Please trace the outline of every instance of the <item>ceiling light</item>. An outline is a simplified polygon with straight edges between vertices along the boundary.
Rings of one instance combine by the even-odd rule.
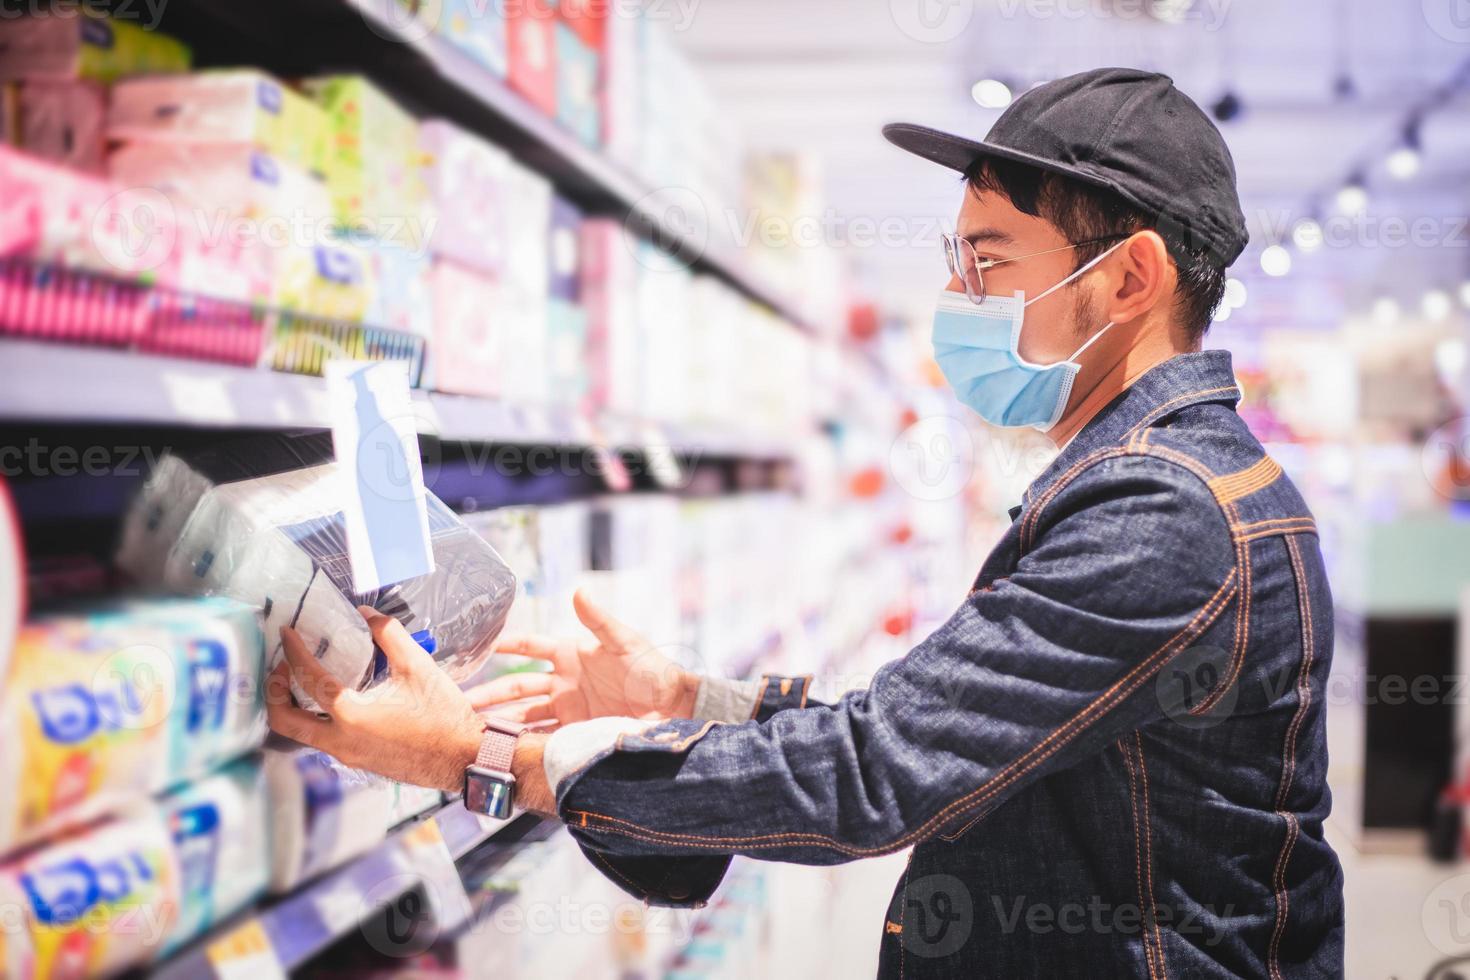
[[[1397,322],[1401,313],[1399,305],[1394,299],[1387,297],[1381,297],[1372,304],[1372,317],[1379,325],[1388,326]]]
[[[1368,208],[1368,195],[1361,179],[1354,179],[1340,189],[1336,196],[1336,208],[1343,214],[1353,216],[1361,214]]]
[[[972,97],[977,104],[984,108],[991,109],[1002,109],[1010,105],[1012,98],[1011,89],[1004,82],[994,79],[982,79],[974,84],[971,90]]]
[[[1211,111],[1217,121],[1224,123],[1228,123],[1239,117],[1243,110],[1243,104],[1238,96],[1232,91],[1227,91],[1211,107]]]
[[[1264,249],[1260,258],[1260,264],[1263,271],[1268,275],[1274,277],[1281,277],[1286,275],[1290,272],[1292,265],[1292,258],[1290,252],[1284,247],[1278,244],[1274,244]]]
[[[1409,146],[1403,146],[1395,150],[1387,157],[1386,168],[1390,176],[1398,180],[1408,180],[1417,175],[1421,167],[1421,155],[1419,150]]]
[[[1470,308],[1470,281],[1465,281],[1459,288],[1458,293],[1461,304],[1467,308]]]
[[[1298,221],[1293,227],[1291,234],[1293,243],[1297,249],[1304,253],[1313,253],[1323,245],[1323,229],[1319,222],[1313,218],[1305,218]]]
[[[1245,284],[1240,280],[1232,277],[1227,279],[1224,290],[1224,304],[1232,309],[1242,307],[1247,299],[1247,290]]]
[[[1453,301],[1447,292],[1440,290],[1432,290],[1424,294],[1421,301],[1421,312],[1426,319],[1433,321],[1443,320],[1449,316],[1453,306]]]
[[[1212,315],[1212,322],[1218,323],[1222,323],[1230,319],[1233,309],[1228,302],[1221,302],[1214,311]]]

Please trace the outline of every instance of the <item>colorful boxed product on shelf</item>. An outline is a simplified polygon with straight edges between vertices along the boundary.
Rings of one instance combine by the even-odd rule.
[[[503,79],[508,74],[507,33],[505,10],[508,3],[521,0],[443,0],[437,23],[438,31],[452,44],[481,65]]]
[[[433,309],[433,334],[430,351],[433,384],[439,390],[453,393],[494,397],[501,395],[503,357],[500,350],[501,337],[498,321],[504,315],[503,290],[495,281],[448,260],[436,259],[429,275]]]
[[[433,206],[434,222],[428,245],[435,256],[445,257],[486,274],[495,274],[505,266],[508,241],[509,184],[512,163],[508,155],[502,150],[444,120],[428,120],[419,127],[424,164],[424,177]]]
[[[133,601],[76,607],[78,611],[42,616],[22,631],[9,679],[0,697],[0,775],[7,789],[0,811],[0,852],[62,825],[90,818],[196,775],[259,744],[265,733],[261,696],[264,673],[259,617],[253,609],[226,601]]]
[[[105,151],[106,91],[100,83],[87,81],[28,81],[18,87],[16,110],[17,131],[15,145],[37,156],[90,174],[99,174],[104,171]]]
[[[634,415],[639,407],[639,365],[642,354],[639,329],[637,297],[639,269],[635,256],[639,243],[622,223],[608,219],[592,219],[584,222],[581,234],[581,296],[587,319],[586,355],[589,409],[599,412],[605,410],[622,415]]]
[[[556,14],[554,0],[518,0],[506,6],[507,24],[508,76],[510,86],[548,117],[555,118],[557,113]]]
[[[270,813],[264,773],[259,760],[252,758],[232,765],[160,800],[159,807],[173,843],[179,873],[180,917],[161,950],[165,954],[185,944],[263,895],[268,884],[270,852]]]
[[[384,329],[286,312],[270,314],[269,343],[260,360],[277,371],[321,376],[327,362],[333,359],[404,362],[410,385],[418,385],[423,374],[426,345],[424,338],[400,331]]]
[[[641,48],[642,16],[620,15],[606,18],[604,29],[602,84],[600,93],[601,107],[601,141],[611,159],[635,173],[641,157],[641,141],[643,129],[641,105],[641,77],[642,69]]]
[[[614,11],[614,6],[610,0],[559,0],[557,7],[559,20],[573,31],[585,45],[595,52],[600,52],[605,48],[608,23]],[[632,18],[632,13],[637,7],[616,9],[617,16]]]
[[[312,245],[301,242],[275,251],[275,278],[272,294],[272,305],[278,308],[325,318],[353,322],[362,321],[370,306],[374,292],[371,267],[367,257],[359,247],[347,241],[336,241]]]
[[[576,302],[580,299],[581,249],[580,235],[583,219],[582,212],[563,197],[553,196],[548,213],[549,223],[548,256],[549,260],[549,293],[551,297]]]
[[[549,320],[546,346],[548,397],[551,403],[579,410],[585,407],[589,386],[587,363],[587,313],[580,305],[564,299],[551,299],[549,306]]]
[[[557,119],[587,145],[598,146],[601,136],[600,76],[601,68],[599,54],[568,24],[558,23],[555,30],[557,104],[556,111]]]
[[[354,239],[355,244],[366,254],[371,272],[372,298],[364,316],[365,322],[374,326],[402,331],[428,339],[432,334],[433,312],[429,284],[431,261],[426,253],[389,242]]]
[[[171,37],[121,18],[81,12],[79,6],[70,9],[19,17],[12,13],[0,21],[0,80],[24,79],[81,80],[108,83],[124,76],[188,71],[190,61],[190,49]]]
[[[156,958],[179,917],[181,895],[179,865],[167,827],[151,803],[136,812],[49,843],[0,868],[0,904],[19,915],[7,919],[0,941],[0,974],[11,980],[110,976]]]
[[[150,187],[167,194],[177,211],[208,239],[254,237],[271,247],[312,244],[325,236],[332,213],[330,196],[323,182],[265,151],[240,143],[183,144],[185,143],[127,143],[109,155],[106,166],[113,182],[123,188]]]
[[[269,890],[277,895],[285,892],[367,850],[385,837],[393,794],[392,785],[379,777],[346,768],[330,756],[310,749],[270,749],[265,752],[264,766],[269,796],[270,863]]]
[[[305,80],[302,87],[327,114],[331,136],[325,171],[332,195],[337,221],[349,231],[414,248],[423,246],[426,233],[426,194],[421,173],[422,160],[417,120],[364,78],[357,75],[338,75]]]
[[[113,87],[107,134],[112,141],[162,141],[241,144],[265,150],[303,171],[322,173],[331,129],[325,113],[311,100],[264,73],[254,69],[238,68],[204,71],[181,76],[136,78],[123,81]]]
[[[515,577],[496,554],[430,492],[427,502],[434,572],[365,593],[353,592],[341,505],[341,473],[333,455],[330,434],[260,436],[162,460],[127,513],[118,564],[145,583],[191,594],[224,594],[263,611],[270,663],[281,657],[280,627],[294,626],[320,662],[346,686],[361,690],[377,680],[383,665],[375,656],[372,636],[356,607],[366,604],[398,619],[456,681],[471,674],[488,654],[489,645],[502,626],[514,595]],[[305,705],[313,704],[298,684],[292,691]]]

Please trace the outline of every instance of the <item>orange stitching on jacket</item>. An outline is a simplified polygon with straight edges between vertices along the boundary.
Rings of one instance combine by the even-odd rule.
[[[1287,918],[1289,914],[1289,897],[1285,885],[1285,869],[1298,832],[1298,824],[1294,814],[1283,814],[1287,821],[1287,833],[1275,871],[1277,907],[1277,918],[1270,945],[1268,959],[1268,969],[1273,980],[1281,980],[1282,976],[1279,963],[1279,945],[1284,932]]]
[[[1138,800],[1137,775],[1123,736],[1118,739],[1116,744],[1123,758],[1128,777],[1130,805],[1133,813],[1133,831],[1135,850],[1135,875],[1140,911],[1145,907],[1144,900],[1142,853]],[[1149,976],[1153,979],[1156,975],[1154,957],[1146,930],[1143,934],[1143,942]]]
[[[1147,772],[1140,731],[1134,730],[1134,737],[1140,771],[1140,780],[1143,795],[1144,841],[1147,854],[1145,865],[1147,876],[1148,906],[1153,925],[1160,970],[1163,977],[1167,980],[1167,968],[1164,961],[1164,952],[1161,933],[1158,923],[1157,908],[1154,896],[1152,877],[1152,835]]]
[[[1212,492],[1224,503],[1239,500],[1272,484],[1282,475],[1282,468],[1270,456],[1263,456],[1257,463],[1236,473],[1214,478],[1210,483]]]
[[[1296,526],[1286,526],[1259,531],[1246,535],[1237,536],[1235,540],[1242,542],[1248,542],[1271,536],[1285,536],[1300,533],[1316,533],[1317,529],[1315,523]]]
[[[986,801],[1045,760],[1077,733],[1093,723],[1087,716],[1112,709],[1108,702],[1128,697],[1175,652],[1172,648],[1197,636],[1213,622],[1235,591],[1231,588],[1238,574],[1233,568],[1217,591],[1187,626],[1092,702],[1021,757],[969,794],[952,802],[916,829],[888,844],[872,848],[853,847],[821,834],[797,832],[736,837],[720,837],[668,833],[592,811],[568,811],[574,813],[584,813],[599,820],[632,828],[653,836],[645,836],[617,827],[605,827],[601,829],[654,843],[684,842],[689,846],[717,847],[722,844],[737,844],[755,849],[786,846],[797,842],[828,846],[843,853],[862,855],[886,853],[926,836],[931,827],[942,824],[955,810]],[[1059,738],[1063,741],[1052,751],[1043,751],[1049,743]]]
[[[1295,573],[1302,629],[1301,641],[1303,645],[1302,660],[1297,685],[1299,704],[1289,727],[1283,749],[1283,770],[1276,803],[1277,810],[1284,810],[1291,783],[1294,778],[1296,740],[1311,704],[1310,671],[1314,659],[1315,647],[1314,627],[1310,605],[1310,596],[1305,590],[1305,573],[1299,548],[1294,537],[1287,536],[1286,543]]]
[[[1232,525],[1232,530],[1246,530],[1274,524],[1301,522],[1314,522],[1310,515],[1300,515],[1293,517],[1288,517],[1276,518],[1249,523]]]

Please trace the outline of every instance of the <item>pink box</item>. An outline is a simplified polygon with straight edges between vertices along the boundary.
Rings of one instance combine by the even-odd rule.
[[[429,355],[432,366],[434,386],[441,391],[493,397],[501,392],[501,363],[499,338],[490,318],[500,305],[500,290],[494,280],[448,260],[435,260],[430,276],[434,320]]]
[[[19,145],[29,153],[99,176],[103,172],[105,151],[106,93],[104,88],[96,83],[59,81],[31,81],[20,85],[18,99]]]
[[[511,161],[504,151],[444,120],[430,120],[420,125],[420,142],[425,158],[425,179],[436,214],[429,247],[433,253],[489,274],[500,273],[505,263],[508,232],[506,225],[508,211],[507,184]]]

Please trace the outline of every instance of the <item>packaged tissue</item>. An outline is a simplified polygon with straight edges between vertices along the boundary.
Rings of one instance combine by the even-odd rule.
[[[324,237],[331,215],[331,201],[324,182],[265,151],[240,143],[193,144],[160,142],[129,143],[112,152],[106,163],[113,182],[125,187],[152,187],[166,194],[177,209],[188,212],[195,226],[218,239],[247,230],[240,222],[250,222],[253,234],[273,247],[283,247],[291,242],[311,244],[319,232]]]
[[[503,288],[493,280],[449,260],[436,259],[430,275],[430,288],[433,306],[433,338],[430,346],[434,384],[438,390],[461,394],[495,397],[501,394],[503,356],[500,347],[500,333],[491,320],[504,316]]]
[[[16,113],[18,124],[17,145],[35,155],[88,173],[99,174],[104,170],[105,144],[106,92],[102,84],[86,81],[31,81],[19,87]]]
[[[271,666],[281,655],[280,626],[295,626],[319,661],[346,685],[362,689],[375,679],[372,635],[355,607],[365,604],[400,620],[456,682],[470,675],[488,654],[490,641],[500,631],[515,593],[515,577],[496,554],[430,492],[428,514],[436,571],[365,594],[353,593],[340,502],[340,478],[329,433],[306,435],[275,434],[248,439],[164,461],[153,474],[126,515],[118,565],[147,584],[190,593],[226,595],[263,611]],[[296,697],[311,706],[299,688]]]
[[[79,822],[206,772],[214,766],[259,745],[265,734],[262,695],[264,650],[257,611],[236,602],[217,600],[130,600],[77,607],[75,611],[41,616],[21,632],[11,673],[0,697],[0,850],[35,839],[58,826]]]
[[[508,243],[509,176],[512,164],[506,152],[444,120],[428,120],[420,128],[425,180],[435,215],[429,246],[435,256],[448,258],[480,272],[493,275],[504,268]]]
[[[127,75],[188,71],[190,50],[178,41],[166,35],[123,20],[90,13],[58,12],[0,19],[0,80],[41,79],[65,81],[80,80],[107,83]]]
[[[46,844],[0,867],[0,906],[11,912],[0,935],[0,974],[10,980],[109,976],[156,958],[178,919],[181,899],[179,867],[165,822],[151,803],[128,815]]]
[[[389,242],[352,239],[368,259],[372,297],[364,318],[366,324],[410,333],[428,339],[432,333],[432,302],[429,290],[430,260],[425,252]]]
[[[323,173],[330,127],[324,113],[312,101],[256,69],[222,69],[169,77],[149,77],[124,80],[113,87],[107,134],[112,141],[211,143],[238,144],[262,149],[306,172]]]
[[[310,749],[270,749],[265,752],[264,769],[268,788],[271,851],[269,888],[272,893],[281,894],[365,851],[385,837],[394,796],[393,784],[376,776],[347,768],[326,754]]]
[[[336,320],[361,322],[370,308],[374,293],[373,270],[365,252],[352,242],[333,240],[320,243],[294,242],[275,252],[275,278],[271,303],[281,309]],[[344,349],[337,356],[351,356]]]
[[[601,66],[599,53],[567,23],[558,23],[555,28],[556,60],[556,114],[559,121],[587,145],[596,146],[600,144],[602,127],[599,83]]]
[[[337,221],[354,234],[365,234],[413,248],[424,245],[426,193],[421,173],[418,122],[366,79],[356,75],[341,75],[305,80],[303,88],[327,114],[331,136],[325,171],[333,198]]]
[[[448,41],[478,63],[503,79],[507,73],[507,43],[505,13],[506,0],[444,0],[437,25],[440,32]]]
[[[179,874],[181,899],[180,918],[166,940],[164,953],[176,949],[261,896],[268,885],[270,849],[269,833],[271,816],[264,772],[258,759],[243,760],[163,799],[159,805],[173,843]]]

